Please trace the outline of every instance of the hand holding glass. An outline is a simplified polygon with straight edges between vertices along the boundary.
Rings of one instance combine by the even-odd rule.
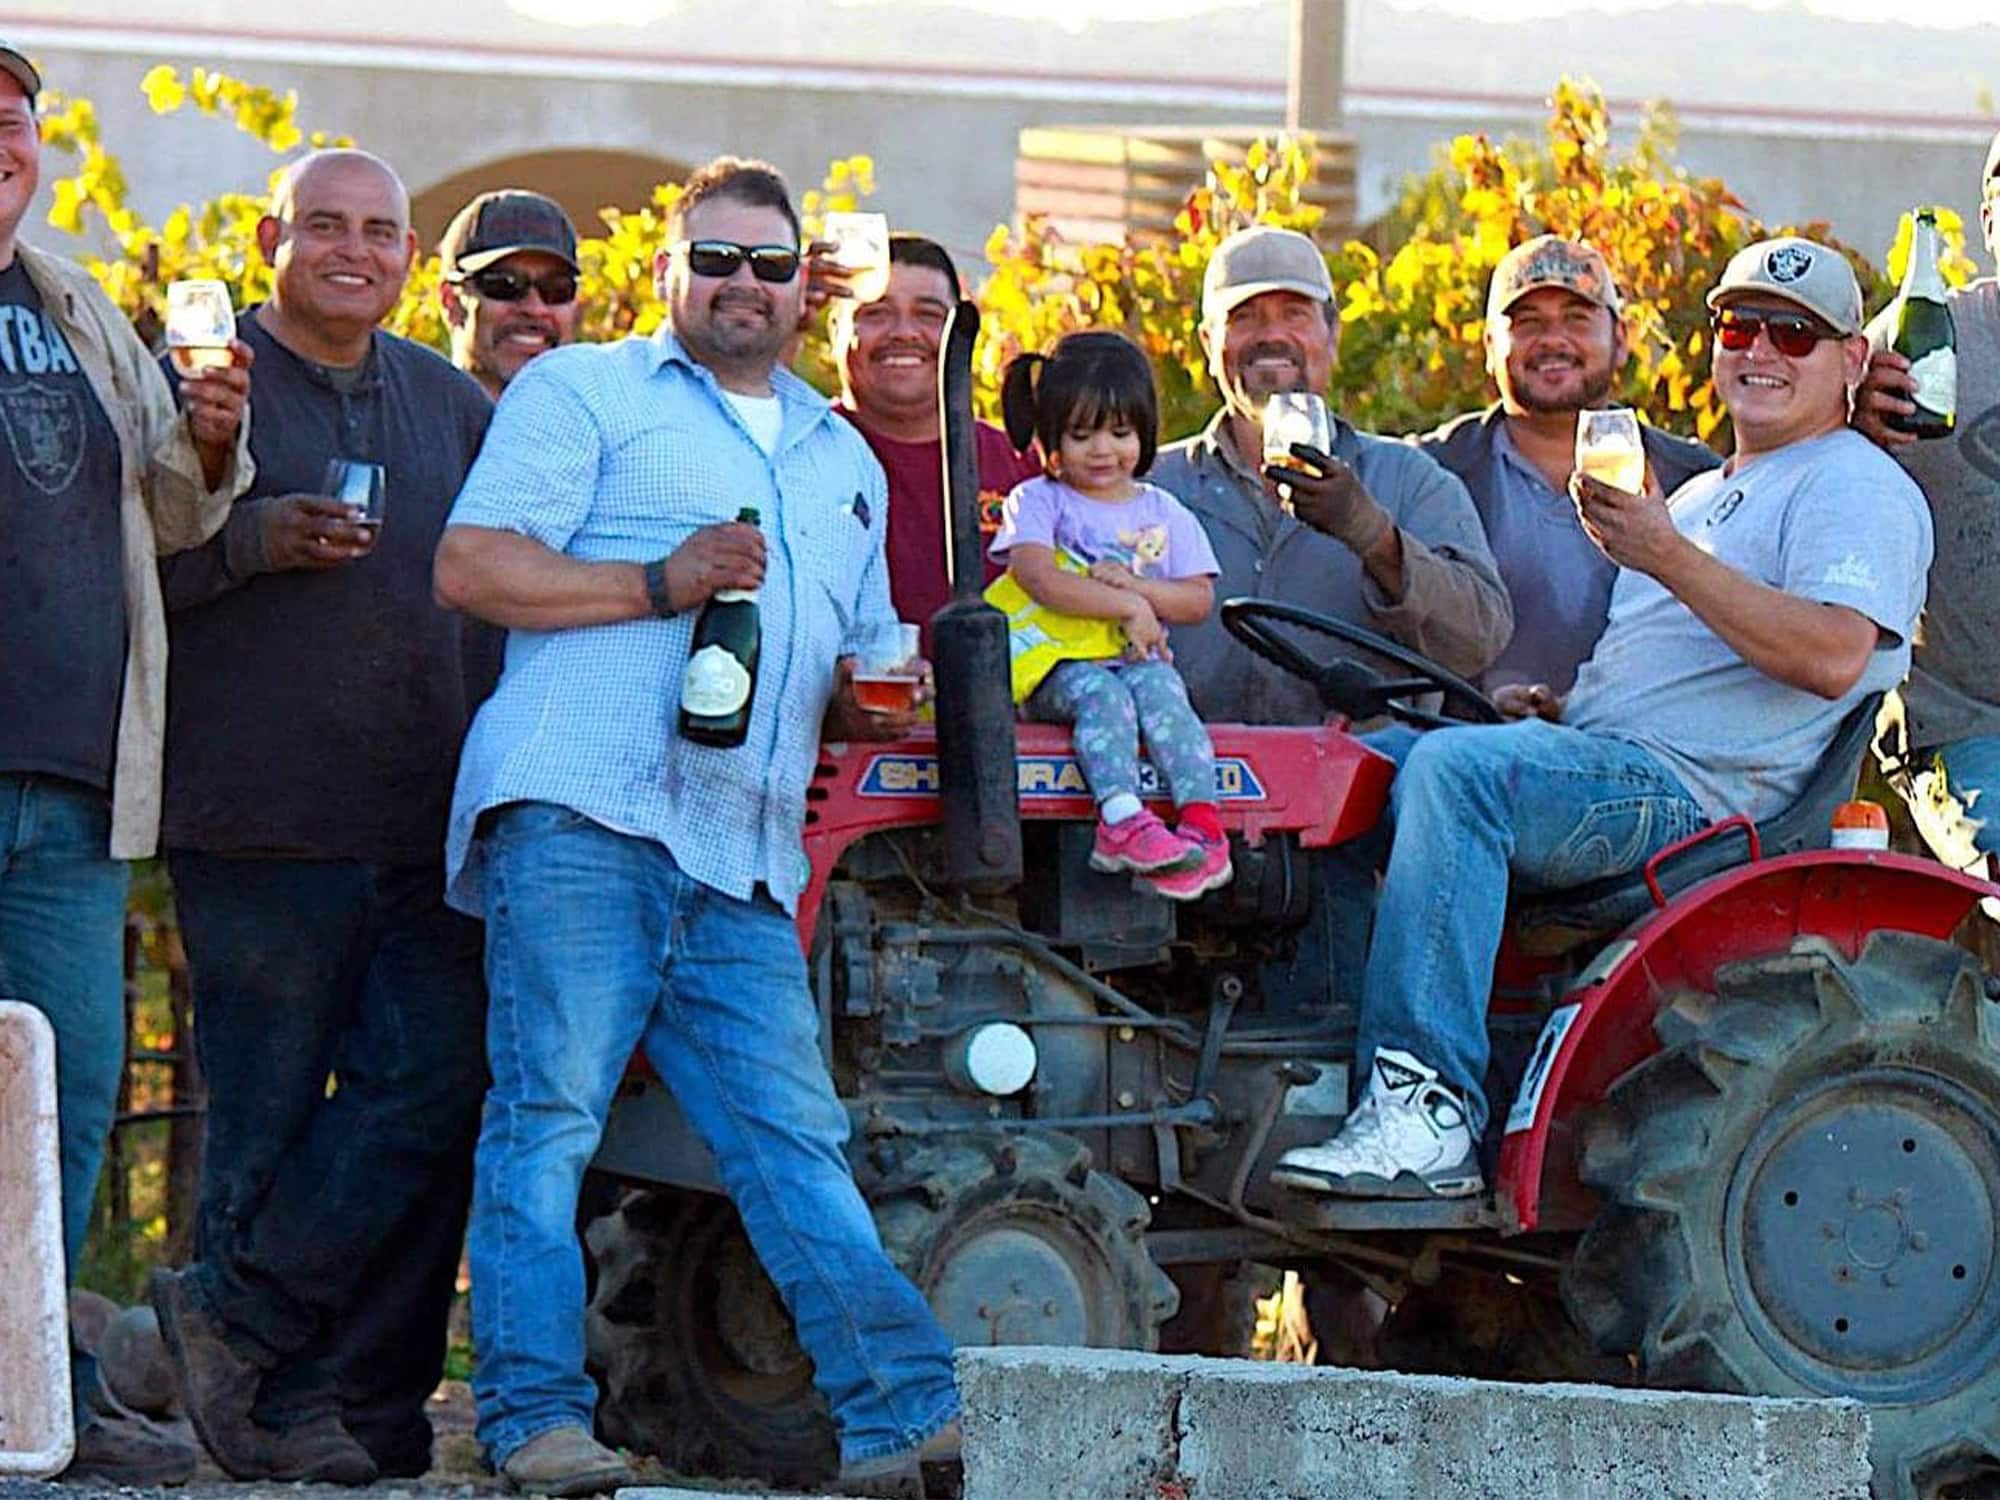
[[[1579,413],[1574,464],[1578,472],[1618,490],[1634,494],[1644,493],[1646,462],[1636,413],[1628,408],[1611,408],[1585,411]]]
[[[166,341],[172,363],[182,378],[195,377],[208,370],[227,368],[235,362],[231,345],[235,335],[234,316],[228,288],[222,281],[209,279],[174,280],[167,288]]]
[[[1293,444],[1303,444],[1329,454],[1333,445],[1330,417],[1325,401],[1318,395],[1304,392],[1280,392],[1269,397],[1263,409],[1261,420],[1264,461],[1266,465],[1300,468],[1299,460],[1290,452]]]
[[[889,228],[886,216],[878,213],[830,212],[824,216],[822,236],[833,247],[826,258],[827,266],[840,273],[839,288],[859,302],[872,302],[886,294],[889,277]]]
[[[346,505],[356,512],[353,518],[356,525],[373,530],[382,524],[384,507],[385,473],[380,463],[335,457],[326,467],[322,488],[324,494]]]
[[[917,624],[899,623],[894,632],[881,637],[859,660],[852,677],[855,700],[862,709],[876,713],[906,713],[915,709],[922,680],[921,631]]]

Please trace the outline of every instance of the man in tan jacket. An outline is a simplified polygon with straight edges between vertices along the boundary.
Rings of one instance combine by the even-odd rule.
[[[166,642],[156,556],[198,544],[217,529],[251,476],[244,417],[249,352],[238,344],[237,365],[187,383],[182,410],[134,329],[81,267],[17,243],[16,235],[39,183],[38,75],[20,52],[0,42],[0,503],[0,977],[0,995],[37,1005],[56,1031],[65,1247],[72,1274],[79,1260],[123,1062],[122,939],[128,860],[153,853],[159,820]],[[98,1412],[94,1365],[79,1355],[73,1379],[78,1446],[68,1475],[133,1486],[185,1481],[193,1469],[193,1448]]]

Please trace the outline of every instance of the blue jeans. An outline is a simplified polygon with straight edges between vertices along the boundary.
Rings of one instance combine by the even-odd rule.
[[[951,1345],[916,1289],[888,1260],[843,1152],[849,1125],[821,1057],[817,1014],[794,924],[767,896],[739,901],[687,877],[662,844],[615,833],[559,805],[517,802],[497,811],[484,830],[491,1087],[478,1146],[471,1246],[479,1435],[496,1467],[538,1434],[563,1426],[591,1427],[595,1390],[584,1366],[584,1275],[574,1222],[582,1175],[598,1144],[616,1085],[634,1048],[641,1047],[711,1151],[750,1241],[790,1311],[837,1425],[846,1462],[912,1449],[956,1415]]]
[[[38,775],[0,774],[0,997],[31,1003],[48,1017],[55,1035],[65,1250],[72,1277],[80,1261],[124,1062],[123,936],[129,869],[110,857],[110,809],[107,794],[79,783]]]
[[[123,934],[129,874],[126,863],[110,858],[110,804],[106,793],[64,778],[0,773],[0,997],[32,1004],[48,1018],[55,1036],[62,1209],[66,1265],[73,1280],[81,1259],[125,1060]],[[98,1388],[94,1360],[79,1349],[72,1349],[72,1397],[81,1425]]]
[[[1636,869],[1657,850],[1706,826],[1710,820],[1672,773],[1643,750],[1622,741],[1536,720],[1497,726],[1455,727],[1424,735],[1412,745],[1392,787],[1394,832],[1363,983],[1358,1069],[1365,1078],[1377,1048],[1401,1049],[1424,1061],[1468,1097],[1475,1139],[1488,1115],[1483,1086],[1489,1054],[1486,1017],[1493,968],[1503,933],[1510,877],[1533,890],[1560,890]]]
[[[246,1353],[268,1364],[254,1415],[276,1429],[335,1413],[391,1474],[427,1467],[432,1436],[425,1402],[440,1378],[471,1185],[471,1163],[485,1081],[480,924],[444,906],[441,866],[222,856],[179,850],[168,855],[195,998],[197,1050],[210,1088],[192,1283]]]

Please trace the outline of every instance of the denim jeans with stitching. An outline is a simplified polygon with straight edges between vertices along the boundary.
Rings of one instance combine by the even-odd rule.
[[[1618,739],[1535,720],[1505,725],[1449,728],[1424,735],[1410,744],[1392,788],[1393,841],[1379,897],[1364,978],[1357,1075],[1365,1078],[1378,1048],[1402,1049],[1435,1069],[1468,1098],[1474,1139],[1482,1133],[1488,1111],[1483,1089],[1489,1051],[1486,1018],[1492,971],[1502,938],[1510,878],[1529,890],[1560,890],[1636,869],[1658,849],[1707,825],[1709,818],[1670,771],[1646,751]]]
[[[714,1156],[750,1241],[789,1310],[837,1424],[845,1462],[913,1449],[957,1414],[951,1345],[918,1291],[888,1260],[843,1152],[850,1125],[822,1060],[816,1008],[793,921],[763,893],[742,901],[692,880],[660,843],[619,834],[557,805],[515,802],[490,815],[484,832],[490,1066],[493,1076],[478,1147],[471,1243],[478,1433],[496,1467],[536,1436],[563,1426],[591,1427],[595,1390],[584,1363],[584,1273],[574,1224],[580,1185],[628,1058],[640,1046]]]

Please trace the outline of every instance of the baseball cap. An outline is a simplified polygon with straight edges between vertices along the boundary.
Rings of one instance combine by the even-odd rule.
[[[1551,287],[1565,290],[1617,313],[1622,303],[1606,258],[1594,246],[1546,233],[1514,247],[1498,262],[1488,286],[1487,317],[1489,321],[1504,313],[1513,303],[1532,291]]]
[[[1726,298],[1737,292],[1760,292],[1791,303],[1817,317],[1843,335],[1860,334],[1863,324],[1863,300],[1855,274],[1845,258],[1830,248],[1800,237],[1783,237],[1756,242],[1739,251],[1728,264],[1720,281],[1704,300],[1711,310],[1718,308]]]
[[[42,88],[42,81],[38,71],[25,55],[8,42],[0,39],[0,69],[17,81],[26,92],[31,105],[35,103],[37,97]]]
[[[1218,245],[1205,269],[1202,297],[1203,322],[1221,318],[1245,301],[1269,291],[1288,291],[1322,302],[1332,302],[1334,293],[1324,257],[1312,240],[1300,232],[1259,224],[1234,232]]]
[[[555,255],[577,270],[575,229],[567,213],[554,201],[542,195],[524,190],[499,190],[478,195],[455,216],[440,242],[439,251],[447,278],[473,274],[510,255],[524,251],[537,251]]]

